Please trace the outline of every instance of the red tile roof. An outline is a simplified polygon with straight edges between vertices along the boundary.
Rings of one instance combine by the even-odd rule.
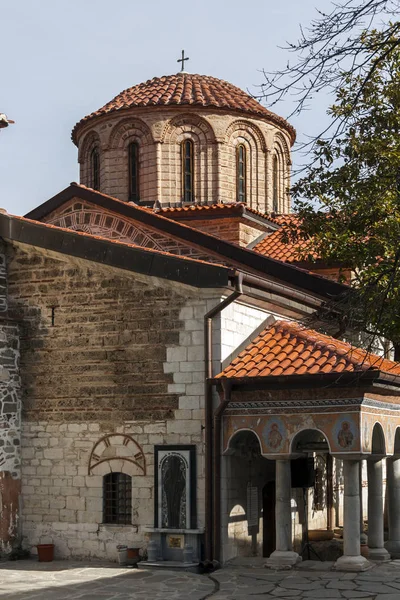
[[[85,117],[76,124],[72,132],[72,139],[76,143],[78,129],[90,119],[106,114],[135,107],[174,106],[189,106],[208,107],[238,111],[267,119],[284,128],[290,135],[292,142],[294,142],[296,133],[293,127],[283,118],[270,111],[248,94],[239,88],[225,81],[209,76],[185,73],[180,73],[167,76],[157,77],[127,89],[122,92],[100,109]]]
[[[204,219],[215,214],[222,214],[226,213],[227,216],[237,213],[240,216],[244,211],[263,218],[272,223],[276,224],[275,220],[265,213],[261,212],[249,207],[243,203],[236,202],[234,203],[220,203],[203,205],[199,204],[195,204],[175,207],[166,207],[147,209],[155,213],[163,215],[169,218],[173,218],[181,216],[185,216],[187,219],[192,214],[204,213]]]
[[[282,228],[265,236],[266,237],[253,247],[253,251],[266,256],[289,263],[300,262],[304,262],[304,259],[301,255],[301,250],[306,248],[306,241],[298,241],[294,243],[284,241],[285,231],[285,226],[295,224],[298,220],[296,215],[278,215],[266,217],[271,221],[281,226]],[[317,259],[318,257],[316,253],[312,253],[312,258]]]
[[[400,364],[382,358],[329,336],[320,333],[295,322],[277,321],[259,334],[216,378],[240,378],[332,373],[363,371],[372,369],[385,371],[394,375],[400,375]]]

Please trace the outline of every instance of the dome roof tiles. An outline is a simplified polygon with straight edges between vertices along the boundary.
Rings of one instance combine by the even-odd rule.
[[[96,117],[117,111],[137,107],[174,106],[181,106],[208,107],[236,111],[266,119],[284,128],[289,134],[293,142],[295,138],[295,130],[285,119],[268,110],[250,95],[239,88],[223,80],[209,76],[182,72],[177,74],[153,78],[123,91],[101,108],[85,117],[76,124],[72,132],[72,140],[76,143],[77,132],[83,124]]]

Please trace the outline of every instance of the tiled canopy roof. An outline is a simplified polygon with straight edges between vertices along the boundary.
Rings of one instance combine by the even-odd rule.
[[[384,359],[331,337],[305,327],[299,323],[282,321],[278,321],[263,331],[216,377],[239,378],[313,374],[365,371],[370,369],[381,370],[394,375],[400,375],[400,364]]]
[[[174,106],[190,106],[218,108],[237,111],[267,119],[279,125],[288,131],[293,143],[296,135],[294,128],[283,118],[268,110],[248,94],[239,88],[225,81],[209,76],[185,73],[179,73],[173,75],[157,77],[123,91],[103,107],[87,116],[77,123],[72,132],[72,139],[76,144],[76,134],[81,125],[95,117],[109,113],[135,107]]]

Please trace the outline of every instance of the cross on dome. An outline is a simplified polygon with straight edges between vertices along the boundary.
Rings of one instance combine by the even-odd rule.
[[[189,60],[189,57],[185,57],[185,52],[186,51],[182,50],[182,58],[177,60],[178,64],[180,61],[182,64],[181,68],[181,72],[185,72],[185,61]]]

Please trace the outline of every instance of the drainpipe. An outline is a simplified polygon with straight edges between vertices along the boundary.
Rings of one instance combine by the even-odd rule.
[[[243,275],[239,273],[235,275],[235,291],[223,301],[219,303],[204,315],[204,345],[205,367],[205,525],[205,556],[206,560],[213,560],[213,538],[212,534],[213,528],[213,482],[212,478],[213,464],[212,445],[213,447],[213,416],[212,393],[212,385],[209,380],[213,377],[212,366],[213,359],[212,338],[212,324],[213,318],[219,314],[229,305],[242,295],[242,281]]]
[[[213,558],[219,562],[221,558],[221,468],[221,426],[222,416],[229,403],[231,394],[231,382],[226,380],[221,380],[223,392],[223,396],[219,405],[214,413],[213,446]]]

